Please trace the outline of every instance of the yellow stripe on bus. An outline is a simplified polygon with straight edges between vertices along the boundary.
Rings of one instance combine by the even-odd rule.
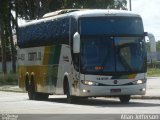
[[[134,79],[135,78],[137,74],[130,74],[129,76],[128,74],[128,79]]]
[[[48,47],[45,47],[44,56],[43,61],[43,65],[48,65],[49,57],[50,49],[52,48]]]
[[[25,87],[26,74],[24,74],[28,72],[29,74],[29,78],[31,77],[31,73],[34,72],[34,79],[36,83],[36,85],[37,85],[35,89],[37,90],[35,91],[42,92],[47,92],[46,89],[46,83],[48,72],[48,66],[46,65],[34,65],[30,66],[20,66],[18,67],[19,75],[19,86],[24,89]]]

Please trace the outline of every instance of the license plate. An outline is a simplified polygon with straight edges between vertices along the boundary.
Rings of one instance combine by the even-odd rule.
[[[117,93],[121,92],[121,89],[111,89],[110,92],[113,93]]]

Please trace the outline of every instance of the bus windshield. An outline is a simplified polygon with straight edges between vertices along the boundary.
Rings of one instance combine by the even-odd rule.
[[[80,18],[79,23],[79,32],[81,36],[81,67],[81,71],[84,73],[94,73],[98,74],[103,73],[101,74],[108,73],[131,73],[146,72],[146,64],[145,66],[146,56],[145,44],[144,35],[143,37],[144,31],[143,26],[141,18],[137,17],[98,17],[100,18],[92,17],[94,18],[91,17],[87,18]]]
[[[146,65],[144,64],[146,59],[145,43],[143,37],[120,37],[108,38],[110,37],[104,38],[106,37],[96,38],[89,37],[84,39],[83,39],[81,43],[81,71],[85,73],[97,74],[112,73],[130,73],[145,72],[146,70]]]

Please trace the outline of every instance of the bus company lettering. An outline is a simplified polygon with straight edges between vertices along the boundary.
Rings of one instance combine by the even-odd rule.
[[[97,77],[97,80],[109,80],[109,78],[107,77]]]

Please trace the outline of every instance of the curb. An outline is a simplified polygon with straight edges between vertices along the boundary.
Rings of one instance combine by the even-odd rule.
[[[25,93],[27,92],[16,90],[1,90],[0,88],[0,91],[5,92],[10,92],[21,93]]]
[[[27,93],[25,91],[19,90],[15,90],[7,89],[9,90],[4,89],[0,89],[0,91],[6,92],[10,92],[23,93]]]
[[[9,92],[15,92],[24,93],[26,92],[16,86],[11,87],[9,86],[1,86],[0,89],[0,91]]]
[[[136,95],[138,96],[131,96],[131,99],[160,99],[160,96],[147,96],[149,95],[144,96],[140,96]]]

